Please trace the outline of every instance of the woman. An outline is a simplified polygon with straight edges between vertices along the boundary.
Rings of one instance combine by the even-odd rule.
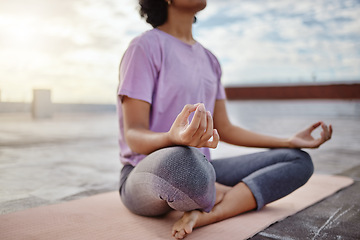
[[[333,128],[319,121],[305,130],[287,139],[278,138],[255,133],[231,124],[228,118],[225,105],[225,92],[220,82],[221,70],[216,57],[193,38],[192,30],[195,14],[206,7],[206,0],[140,0],[140,13],[154,28],[133,40],[123,57],[120,66],[120,83],[118,93],[120,135],[119,139],[121,160],[124,166],[121,172],[120,187],[120,195],[125,206],[137,215],[154,216],[165,214],[173,209],[185,212],[182,218],[173,225],[172,234],[176,239],[182,239],[192,232],[194,228],[220,221],[250,210],[259,210],[265,205],[289,194],[307,182],[313,172],[313,165],[310,156],[298,148],[316,148],[331,138]],[[228,143],[241,146],[271,148],[269,151],[231,158],[210,161],[209,148],[216,148],[220,139]],[[322,126],[321,138],[317,139],[312,138],[311,131]]]

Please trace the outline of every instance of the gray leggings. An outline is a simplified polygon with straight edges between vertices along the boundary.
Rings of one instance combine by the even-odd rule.
[[[147,216],[155,216],[164,214],[173,209],[181,211],[188,211],[196,209],[210,212],[215,202],[215,181],[228,186],[233,186],[243,181],[252,192],[257,202],[257,209],[261,209],[265,205],[289,194],[306,183],[313,173],[313,166],[311,158],[306,152],[296,149],[276,149],[263,152],[228,158],[215,160],[210,163],[201,152],[195,148],[178,146],[161,149],[149,155],[138,164],[135,168],[126,164],[121,171],[120,188],[121,199],[126,207],[135,214]]]

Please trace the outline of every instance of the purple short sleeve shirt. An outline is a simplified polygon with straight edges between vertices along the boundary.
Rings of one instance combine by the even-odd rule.
[[[150,117],[150,130],[157,132],[166,132],[170,130],[173,122],[186,104],[204,103],[206,108],[213,114],[216,99],[225,99],[225,91],[220,81],[221,77],[221,70],[220,65],[215,56],[200,44],[189,45],[170,35],[158,29],[153,29],[144,33],[132,41],[124,55],[120,65],[120,80],[118,92],[118,113],[120,134],[119,135],[120,159],[123,164],[137,165],[145,156],[134,152],[129,148],[125,141],[123,125],[123,115],[121,109],[121,102],[122,96],[126,96],[145,101],[151,104]],[[200,148],[205,155],[210,161],[210,152],[208,148]]]

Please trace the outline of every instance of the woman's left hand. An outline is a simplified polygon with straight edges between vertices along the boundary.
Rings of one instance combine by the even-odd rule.
[[[327,141],[331,139],[332,134],[333,130],[331,125],[327,126],[325,123],[320,121],[312,125],[306,129],[298,133],[289,139],[290,145],[290,147],[295,148],[317,148],[321,145]],[[320,138],[314,139],[311,134],[317,127],[321,126],[322,130]]]

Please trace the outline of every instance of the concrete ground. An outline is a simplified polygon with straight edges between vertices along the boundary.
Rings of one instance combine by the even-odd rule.
[[[52,204],[67,201],[117,189],[119,174],[121,167],[118,158],[116,114],[112,111],[95,113],[67,113],[55,114],[52,119],[34,120],[26,113],[0,113],[0,215],[38,206]],[[278,136],[289,136],[316,121],[321,120],[334,125],[334,134],[332,140],[316,150],[308,150],[314,161],[316,173],[329,174],[337,174],[351,177],[355,180],[355,184],[306,209],[275,224],[254,236],[252,239],[360,239],[360,135],[360,101],[233,101],[228,103],[228,112],[233,122],[252,130]],[[218,149],[212,151],[213,158],[223,157],[263,150],[235,147],[220,143]]]

